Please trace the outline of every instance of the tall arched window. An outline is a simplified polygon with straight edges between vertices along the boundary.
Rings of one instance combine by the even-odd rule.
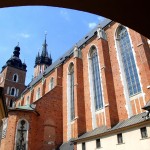
[[[17,95],[16,94],[16,90],[13,86],[11,89],[10,95],[13,96]]]
[[[69,74],[68,72],[69,80],[69,85],[68,83],[69,89],[69,94],[70,108],[71,116],[71,120],[73,120],[75,116],[75,112],[73,111],[75,111],[74,106],[74,65],[72,62],[69,67]]]
[[[19,120],[17,124],[16,135],[15,140],[16,138],[15,143],[16,141],[15,146],[15,150],[27,150],[28,148],[28,135],[29,125],[28,121],[24,120],[26,119],[22,119],[20,120]]]
[[[26,104],[27,105],[29,105],[30,101],[30,97],[28,96],[27,95]]]
[[[14,82],[18,82],[18,75],[16,74],[13,75],[13,80]]]
[[[91,81],[93,89],[92,88],[93,92],[93,97],[95,104],[95,109],[97,110],[103,108],[103,104],[102,89],[100,76],[99,65],[97,51],[96,47],[94,46],[92,46],[90,50],[90,59],[89,57],[90,63],[89,62],[90,66],[90,72],[92,81]]]
[[[19,102],[18,105],[18,107],[21,106],[21,102]]]
[[[129,95],[130,97],[141,92],[141,88],[138,75],[136,66],[131,45],[128,33],[126,28],[122,26],[121,25],[118,29],[117,33],[116,37],[117,36],[118,49],[120,50],[121,62],[122,60],[123,68],[124,72],[127,86]]]
[[[49,90],[50,89],[51,91],[54,87],[54,79],[53,76],[50,80]]]
[[[8,95],[10,91],[10,87],[7,87],[7,93]]]
[[[37,101],[40,97],[40,88],[38,88],[36,95],[36,99]]]

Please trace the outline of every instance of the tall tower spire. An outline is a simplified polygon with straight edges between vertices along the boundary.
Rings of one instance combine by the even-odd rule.
[[[52,64],[52,60],[51,55],[49,56],[47,48],[48,46],[46,41],[47,39],[47,34],[45,31],[45,37],[44,42],[42,46],[42,51],[40,56],[39,52],[37,56],[36,55],[34,70],[34,77],[36,77],[41,73],[49,66]]]
[[[41,56],[46,57],[48,53],[47,50],[47,46],[46,39],[47,33],[45,33],[45,39],[43,45],[42,52]]]

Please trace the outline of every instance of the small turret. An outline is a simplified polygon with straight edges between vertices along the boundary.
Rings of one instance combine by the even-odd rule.
[[[27,67],[25,63],[22,63],[21,59],[19,57],[20,53],[20,49],[19,44],[14,48],[13,55],[12,57],[11,55],[11,57],[2,68],[2,72],[7,66],[9,66],[19,69],[26,71],[26,67]]]
[[[40,55],[39,51],[38,54],[35,59],[35,64],[34,69],[35,67],[34,72],[34,77],[38,76],[39,74],[43,72],[46,68],[52,64],[52,62],[51,53],[49,56],[47,49],[48,46],[46,40],[46,35],[45,33],[45,38],[44,42],[42,46],[42,50],[41,55]]]

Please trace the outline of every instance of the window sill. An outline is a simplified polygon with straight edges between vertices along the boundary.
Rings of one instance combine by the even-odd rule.
[[[104,107],[96,110],[95,109],[96,114],[100,113],[104,111]]]
[[[150,137],[145,137],[141,139],[139,140],[143,140],[150,139]]]
[[[131,101],[138,98],[143,96],[143,93],[139,92],[141,93],[136,93],[138,94],[133,95],[130,97],[130,101]]]
[[[115,145],[121,145],[126,143],[119,143]]]
[[[77,121],[78,117],[75,117],[72,121],[71,119],[71,123],[72,125],[75,121],[76,119]]]

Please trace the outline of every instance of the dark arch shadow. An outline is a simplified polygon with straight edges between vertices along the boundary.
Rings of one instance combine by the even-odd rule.
[[[80,10],[92,13],[103,16],[110,19],[123,24],[131,28],[149,38],[150,38],[150,16],[149,9],[150,5],[148,4],[149,0],[142,1],[126,0],[123,1],[119,0],[2,0],[4,1],[0,1],[0,8],[6,7],[17,6],[37,5],[51,6],[68,8],[73,9]]]

